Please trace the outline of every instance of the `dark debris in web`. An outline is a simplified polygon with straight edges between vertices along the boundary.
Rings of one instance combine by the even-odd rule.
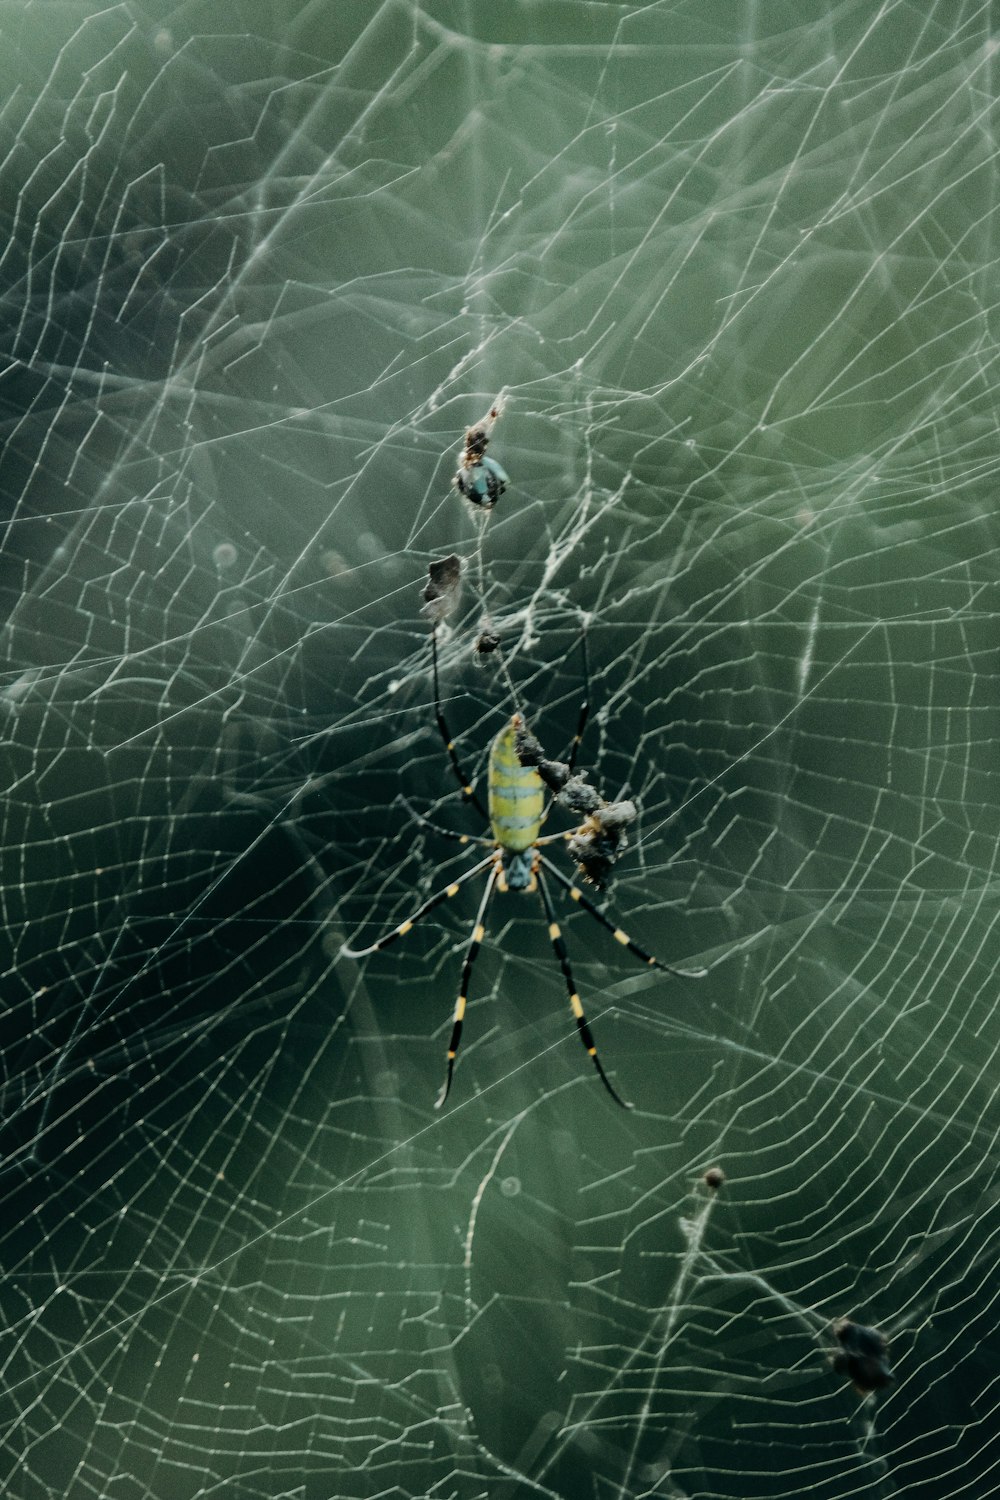
[[[846,1376],[859,1394],[867,1396],[890,1387],[896,1382],[888,1356],[888,1341],[878,1329],[859,1324],[848,1318],[840,1318],[832,1328],[840,1347],[831,1353],[830,1364],[835,1372]]]
[[[458,605],[461,595],[462,566],[460,558],[455,553],[444,558],[432,560],[428,570],[428,580],[421,593],[423,601],[421,612],[434,627],[454,612]]]
[[[584,880],[602,890],[607,887],[615,864],[628,846],[627,827],[637,816],[636,805],[630,800],[608,801],[588,782],[584,773],[573,772],[567,763],[546,759],[539,741],[523,722],[517,729],[515,744],[520,764],[535,769],[558,803],[583,820],[568,838],[567,847]]]
[[[502,398],[498,398],[483,418],[466,430],[459,468],[454,479],[455,486],[471,506],[481,511],[491,511],[509,484],[509,477],[500,464],[486,453],[494,425],[502,414],[504,404]]]

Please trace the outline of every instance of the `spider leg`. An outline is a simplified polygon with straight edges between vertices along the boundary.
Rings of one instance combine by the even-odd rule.
[[[647,952],[603,914],[561,870],[543,855],[539,855],[539,859],[545,870],[567,890],[571,898],[601,925],[613,935],[616,940],[643,962],[678,977],[689,978],[704,978],[708,970],[700,967],[689,969],[676,967],[666,964]]]
[[[433,682],[436,723],[451,765],[465,800],[472,803],[484,820],[488,822],[488,813],[465,774],[458,759],[454,743],[446,723],[440,701],[439,675],[436,626],[431,632]]]
[[[500,865],[497,861],[491,871],[482,897],[464,963],[460,983],[459,994],[455,1007],[453,1025],[448,1047],[446,1076],[435,1104],[435,1109],[440,1109],[446,1101],[451,1087],[455,1060],[460,1043],[472,969],[484,936],[484,926],[486,911],[500,872]]]
[[[345,946],[341,949],[341,956],[358,959],[367,956],[388,946],[397,939],[405,935],[424,917],[447,899],[455,895],[463,885],[487,868],[495,856],[492,851],[488,856],[463,873],[454,881],[434,895],[406,920],[387,934],[369,946],[359,949],[352,949]]]
[[[495,841],[489,837],[465,834],[444,827],[434,822],[416,809],[405,796],[400,795],[399,800],[411,818],[439,836],[454,842],[493,847]]]
[[[538,888],[547,920],[549,935],[567,985],[571,1005],[581,1040],[605,1087],[617,1104],[626,1109],[635,1107],[617,1093],[607,1076],[598,1056],[596,1046],[584,1013],[580,997],[576,990],[565,944],[558,926],[543,875],[540,869],[536,871]],[[546,861],[546,869],[550,868]]]

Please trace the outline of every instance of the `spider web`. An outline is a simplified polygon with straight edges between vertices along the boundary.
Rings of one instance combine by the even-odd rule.
[[[997,1493],[997,930],[996,47],[992,4],[532,4],[28,5],[4,12],[3,300],[3,841],[4,1492],[21,1497],[830,1497],[981,1497]],[[390,949],[356,965],[339,950],[384,933],[477,857],[418,821],[485,833],[457,793],[433,722],[429,640],[418,597],[429,560],[457,550],[467,562],[462,608],[442,633],[442,689],[451,730],[482,791],[488,743],[517,703],[552,756],[569,743],[583,691],[579,633],[587,623],[593,711],[580,759],[596,786],[641,808],[608,908],[665,962],[709,969],[699,983],[646,971],[583,914],[559,913],[605,1067],[637,1109],[618,1111],[581,1050],[535,897],[497,896],[477,965],[451,1100],[433,1111],[477,885]],[[465,430],[504,391],[492,448],[512,483],[486,524],[449,488]],[[869,1399],[829,1366],[833,1321],[846,1315],[887,1335],[897,1384]],[[502,639],[503,659],[472,657],[484,603]]]

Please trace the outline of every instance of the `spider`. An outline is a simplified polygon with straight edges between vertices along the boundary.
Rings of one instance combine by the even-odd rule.
[[[516,713],[496,735],[490,748],[487,775],[488,811],[462,769],[440,702],[436,631],[431,631],[435,718],[449,761],[464,797],[489,823],[493,837],[476,838],[442,829],[434,830],[463,843],[471,842],[490,847],[489,853],[428,900],[398,926],[366,948],[342,948],[344,957],[359,959],[380,951],[410,932],[414,926],[478,875],[489,872],[465,956],[447,1054],[446,1075],[434,1107],[440,1109],[448,1097],[461,1038],[472,970],[484,937],[486,912],[494,891],[539,892],[549,936],[564,978],[580,1039],[608,1093],[622,1109],[634,1107],[619,1095],[604,1070],[574,982],[566,946],[556,919],[547,882],[549,876],[568,893],[570,898],[640,961],[678,977],[701,978],[706,970],[673,968],[647,952],[610,919],[542,852],[543,846],[573,838],[573,832],[539,836],[548,812],[545,784],[535,768],[521,764],[516,747],[523,720]],[[570,753],[569,770],[574,764],[590,710],[585,696]]]

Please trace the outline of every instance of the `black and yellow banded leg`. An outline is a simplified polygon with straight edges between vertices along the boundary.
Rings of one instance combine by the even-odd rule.
[[[495,858],[492,851],[486,858],[479,862],[433,896],[406,920],[374,943],[361,949],[341,948],[342,956],[356,959],[367,956],[385,948],[398,939],[404,936],[429,913],[446,900],[455,895],[463,885],[487,868]]]
[[[412,819],[440,837],[464,845],[475,845],[495,848],[495,840],[486,836],[471,835],[446,828],[430,819],[420,812],[403,796],[399,795],[398,800]]]
[[[642,962],[678,977],[689,978],[703,978],[707,972],[704,968],[698,967],[689,969],[668,965],[646,951],[597,908],[572,881],[565,876],[562,871],[543,855],[539,855],[539,859],[545,870],[565,888],[573,900],[602,926],[621,944]]]
[[[486,911],[500,872],[500,865],[496,862],[487,881],[464,962],[454,1014],[453,1025],[448,1047],[445,1079],[435,1105],[435,1109],[440,1109],[446,1101],[451,1087],[455,1061],[460,1043],[472,970],[484,936]]]
[[[484,820],[488,822],[488,813],[468,779],[461,765],[441,707],[440,696],[436,627],[431,633],[434,701],[436,722],[453,771],[463,794],[463,798],[474,806]]]
[[[570,1002],[581,1040],[605,1087],[617,1104],[626,1109],[630,1109],[634,1106],[622,1098],[611,1084],[600,1061],[594,1040],[585,1016],[579,995],[576,990],[566,947],[559,928],[541,870],[537,874],[537,883],[546,917],[550,939],[567,985]]]

